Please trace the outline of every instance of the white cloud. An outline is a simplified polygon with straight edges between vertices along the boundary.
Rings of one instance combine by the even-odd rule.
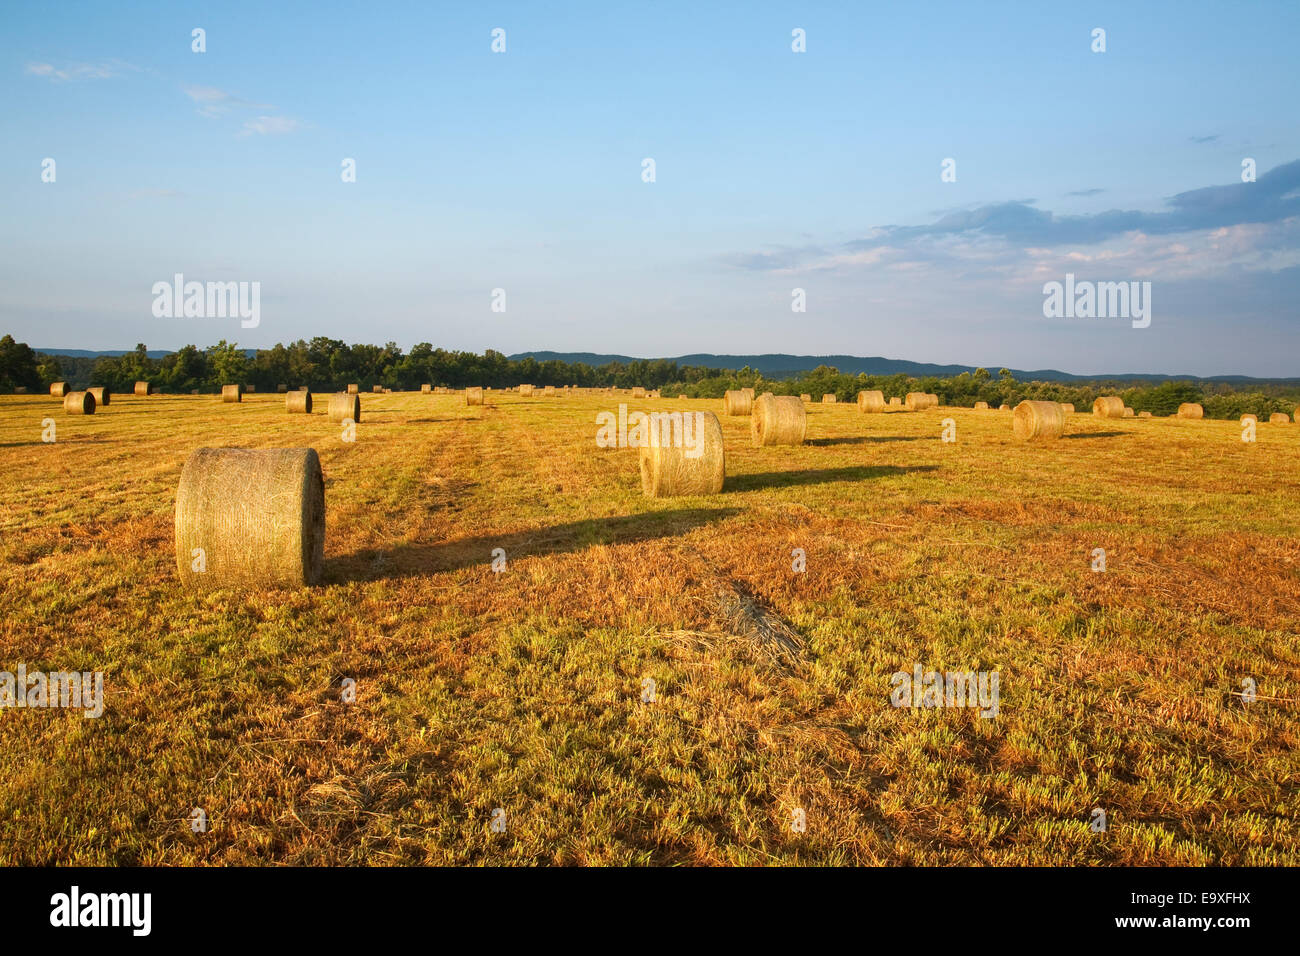
[[[138,68],[119,60],[113,60],[100,64],[72,64],[61,68],[45,62],[35,62],[26,64],[25,74],[44,77],[54,81],[71,81],[85,79],[107,79],[120,75],[123,71],[139,72]]]

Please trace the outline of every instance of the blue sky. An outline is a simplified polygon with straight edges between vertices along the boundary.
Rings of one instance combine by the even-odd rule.
[[[1300,4],[1136,4],[734,4],[4,4],[0,18],[0,329],[40,347],[165,348],[229,339],[252,348],[314,335],[471,349],[591,351],[653,356],[703,352],[853,353],[926,361],[1091,372],[1300,375],[1300,122],[1295,49],[1300,38]],[[1125,319],[1044,319],[1042,285],[1069,272],[1079,279],[1152,282],[1152,325],[1137,330]],[[232,319],[155,319],[151,287],[179,272],[188,279],[261,282],[261,325],[248,330]],[[1243,158],[1257,161],[1258,182],[1241,183]],[[357,182],[340,181],[343,158],[356,159]],[[806,30],[807,53],[791,52],[792,29]],[[206,30],[206,53],[191,52],[192,28]],[[506,53],[491,52],[492,29],[506,29]],[[792,289],[806,290],[807,312],[791,312]],[[1106,53],[1091,52],[1093,28],[1106,29]],[[506,289],[506,313],[490,310],[494,288]],[[941,162],[955,159],[957,182],[941,182]],[[44,158],[56,160],[56,182],[40,181]],[[641,181],[643,158],[656,160],[656,182]]]

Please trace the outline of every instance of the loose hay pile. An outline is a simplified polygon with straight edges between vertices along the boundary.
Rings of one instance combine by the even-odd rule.
[[[729,390],[725,392],[723,401],[724,413],[729,416],[749,415],[752,411],[752,397],[744,390]]]
[[[805,441],[807,426],[807,415],[803,404],[799,399],[788,396],[776,397],[767,392],[755,401],[751,417],[751,435],[754,446],[785,445],[801,445]]]
[[[296,413],[311,414],[312,408],[312,394],[308,391],[297,391],[286,394],[286,412],[291,414]]]
[[[1047,401],[1023,401],[1014,408],[1012,425],[1015,437],[1022,440],[1050,439],[1059,437],[1063,434],[1065,425],[1065,413],[1058,403]]]
[[[356,423],[360,423],[360,405],[359,394],[354,392],[332,393],[327,406],[327,415],[330,421],[337,422],[342,422],[349,419]]]
[[[655,413],[655,417],[679,414],[684,428],[688,415],[693,429],[692,442],[685,442],[683,433],[677,433],[683,440],[674,442],[671,431],[666,442],[663,428],[655,426],[656,417],[650,419],[647,439],[638,452],[643,493],[648,497],[669,497],[691,495],[715,494],[721,491],[725,475],[725,459],[722,429],[717,416],[708,412],[683,412],[677,413]],[[687,457],[688,445],[698,449],[702,452],[695,458]]]
[[[859,410],[865,413],[881,413],[886,406],[885,399],[882,392],[878,390],[865,390],[859,392],[857,396],[857,402]]]
[[[1096,399],[1093,404],[1093,414],[1104,418],[1120,418],[1124,416],[1124,404],[1122,399],[1116,396],[1104,396]]]
[[[177,570],[183,584],[196,587],[235,587],[258,588],[297,587],[319,583],[322,571],[325,524],[324,486],[318,455],[312,448],[265,449],[201,448],[192,453],[182,471],[175,508],[175,539]]]

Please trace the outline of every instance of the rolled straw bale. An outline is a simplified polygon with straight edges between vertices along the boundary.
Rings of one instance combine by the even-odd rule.
[[[355,384],[349,384],[346,390],[347,394],[359,394],[359,385]]]
[[[335,422],[340,422],[350,419],[355,423],[360,423],[360,406],[359,393],[335,393],[330,396],[327,407],[327,414],[330,421]]]
[[[752,401],[755,397],[755,389],[752,387],[745,387],[740,390],[747,394]]]
[[[999,411],[1012,411],[1011,406],[1005,403],[999,406]]]
[[[1131,418],[1135,417],[1135,411],[1130,407],[1126,406],[1123,411],[1123,418]]]
[[[877,390],[865,391],[859,391],[857,398],[857,403],[859,410],[865,413],[880,413],[886,407],[883,392]]]
[[[282,383],[277,385],[277,393],[284,394],[288,392],[288,388],[287,384]]]
[[[1242,415],[1239,423],[1243,426],[1248,423],[1257,424],[1258,420],[1256,415],[1249,413]]]
[[[227,384],[222,386],[221,396],[223,403],[238,403],[242,401],[242,387],[237,384]]]
[[[421,384],[421,394],[427,394],[432,392],[432,384]]]
[[[928,407],[939,407],[940,402],[936,393],[926,393],[926,397],[928,401]]]
[[[1149,418],[1153,417],[1151,411],[1143,411],[1137,414],[1139,418]]]
[[[1067,414],[1071,414],[1075,413],[1075,406],[1071,403],[1061,403],[1062,410]]]
[[[28,388],[24,386],[18,386],[14,388],[14,394],[18,395],[21,394],[28,394]]]
[[[687,400],[688,396],[685,394],[679,394],[678,399],[679,400]]]
[[[308,391],[294,391],[286,394],[286,413],[294,413],[311,414],[312,408],[312,394]]]
[[[989,404],[984,401],[977,401],[974,405],[974,410],[989,410]]]
[[[1294,416],[1293,416],[1296,421],[1300,421],[1300,405],[1294,411]]]
[[[752,412],[752,397],[743,390],[727,390],[724,395],[724,414],[731,416],[748,415]]]
[[[905,398],[904,403],[909,411],[918,411],[928,407],[928,396],[926,393],[914,392],[908,392]]]
[[[803,404],[799,399],[789,396],[776,397],[770,393],[766,393],[755,400],[751,417],[751,435],[754,446],[785,445],[801,445],[805,441],[807,426],[807,415]]]
[[[95,399],[97,407],[111,404],[111,388],[104,386],[98,387],[91,387],[87,389]]]
[[[1063,434],[1065,425],[1065,413],[1058,403],[1047,401],[1026,401],[1019,402],[1013,413],[1013,431],[1016,438],[1023,440],[1056,438]]]
[[[1269,419],[1270,423],[1287,423],[1291,420],[1286,412],[1275,412],[1271,414]]]
[[[484,404],[483,391],[483,387],[467,387],[465,390],[465,404],[468,406],[480,406]]]
[[[377,384],[372,387],[372,393],[377,393],[382,394],[384,391],[384,386]]]
[[[63,396],[63,407],[66,413],[70,414],[85,415],[95,414],[96,402],[92,394],[87,391],[72,391]]]
[[[654,398],[656,399],[661,397],[661,391],[657,389],[648,392],[647,395],[648,398]]]
[[[725,473],[725,459],[722,429],[717,417],[712,413],[683,411],[679,413],[655,412],[649,423],[647,439],[638,450],[643,493],[648,497],[668,497],[688,495],[715,494],[722,490]],[[691,442],[672,440],[675,436],[670,433],[666,442],[663,427],[656,427],[656,417],[661,424],[667,416],[671,428],[673,414],[680,414],[684,428],[687,419],[694,430]],[[696,458],[687,457],[688,446],[701,450]]]
[[[51,397],[62,398],[69,394],[70,390],[67,382],[62,381],[51,383],[49,393]]]
[[[1093,414],[1104,418],[1122,418],[1125,406],[1122,398],[1115,396],[1104,396],[1096,399],[1093,404]]]
[[[521,384],[518,388],[519,394],[524,397],[530,397],[533,395],[534,387],[530,384]]]
[[[247,449],[235,448],[199,448],[191,454],[182,471],[175,508],[175,541],[177,570],[182,583],[192,586],[265,588],[311,586],[321,579],[325,530],[325,507],[323,479],[318,455],[312,448]],[[202,564],[194,549],[202,549]]]
[[[1202,419],[1204,416],[1204,410],[1202,405],[1197,403],[1181,403],[1178,409],[1177,415],[1179,418],[1194,419]]]
[[[889,400],[890,407],[903,407],[903,401],[901,397],[897,396],[892,396]]]
[[[645,397],[646,391],[644,387],[633,387],[631,391],[631,397],[636,398],[641,398]]]
[[[811,403],[812,399],[810,394],[806,393],[803,393],[799,396],[801,401],[807,403]]]
[[[152,392],[152,388],[150,383],[146,381],[138,381],[134,383],[133,394],[136,396],[149,396]]]
[[[835,404],[837,401],[837,395],[833,393],[825,393],[822,397],[822,404]]]

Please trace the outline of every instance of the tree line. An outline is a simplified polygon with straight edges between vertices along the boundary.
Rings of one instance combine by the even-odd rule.
[[[224,340],[203,350],[191,344],[159,358],[150,357],[144,344],[121,356],[82,357],[43,355],[7,335],[0,339],[0,390],[47,391],[52,382],[64,380],[76,389],[98,384],[129,393],[136,381],[149,381],[156,391],[176,393],[217,393],[224,384],[252,385],[259,391],[274,391],[281,383],[292,389],[304,385],[315,391],[338,391],[355,382],[365,391],[378,384],[399,391],[417,390],[424,384],[454,388],[473,386],[509,387],[519,384],[660,389],[666,397],[721,398],[726,390],[748,387],[783,395],[810,394],[816,400],[831,392],[842,402],[854,402],[858,390],[880,390],[888,397],[914,391],[935,393],[943,405],[971,407],[979,400],[995,407],[1028,399],[1066,402],[1085,412],[1100,395],[1119,395],[1129,407],[1161,416],[1173,414],[1182,402],[1199,402],[1209,418],[1234,419],[1251,412],[1263,418],[1278,410],[1293,414],[1300,403],[1300,388],[1278,384],[1254,386],[1248,391],[1227,383],[1100,381],[1082,383],[1020,382],[1005,367],[995,375],[982,368],[950,377],[847,374],[825,365],[792,378],[771,381],[748,367],[735,371],[689,366],[662,359],[610,363],[599,366],[528,357],[515,360],[493,350],[478,353],[446,350],[421,342],[406,353],[392,341],[382,346],[349,344],[321,336],[254,352]]]

